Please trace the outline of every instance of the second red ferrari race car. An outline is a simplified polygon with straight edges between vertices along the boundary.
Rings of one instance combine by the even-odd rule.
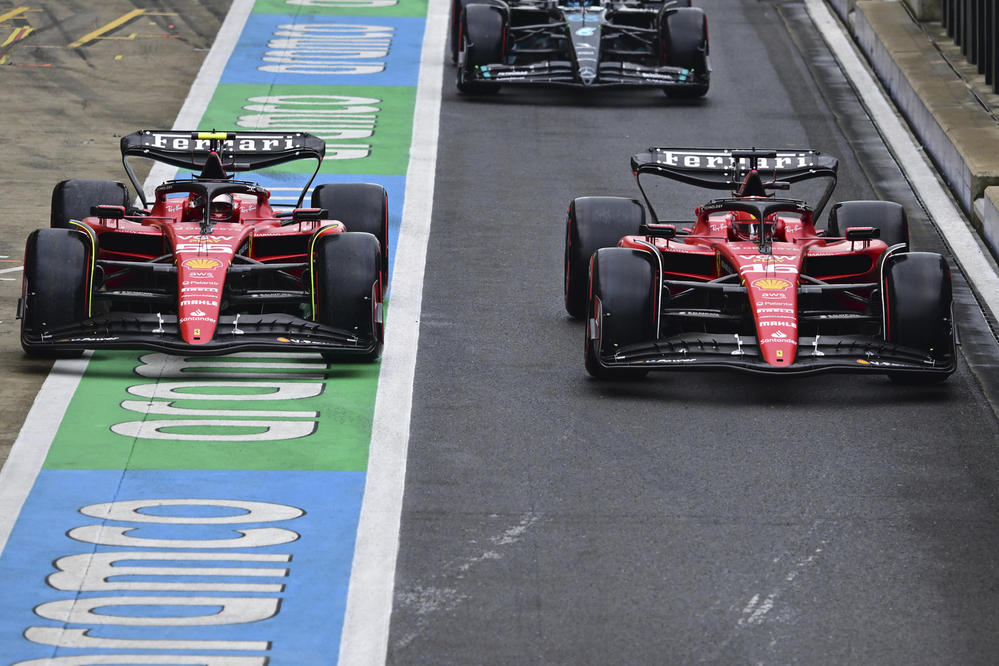
[[[828,372],[883,373],[894,380],[931,381],[945,380],[957,367],[950,269],[939,254],[909,251],[908,222],[902,205],[885,201],[847,201],[832,206],[827,230],[814,227],[836,184],[838,164],[834,157],[810,150],[650,149],[631,158],[631,166],[645,201],[615,197],[579,197],[569,205],[565,253],[565,304],[571,316],[585,319],[585,367],[592,376],[607,378],[639,376],[650,370],[735,370],[759,374],[804,375]],[[693,221],[667,222],[658,218],[641,177],[655,176],[709,189],[734,190],[731,195],[699,205]],[[820,178],[827,184],[815,208],[798,199],[775,196],[795,184]],[[654,221],[646,221],[646,206]]]
[[[23,350],[35,356],[68,356],[90,349],[147,349],[183,355],[216,355],[242,351],[314,351],[332,361],[377,360],[383,344],[382,301],[388,277],[388,209],[386,191],[376,184],[323,184],[313,190],[310,208],[302,205],[324,157],[325,142],[307,133],[143,131],[121,138],[122,161],[143,206],[132,208],[126,186],[112,181],[71,180],[58,183],[52,195],[51,227],[31,232],[26,245],[22,294],[18,309]],[[267,189],[232,175],[303,159],[316,160],[316,169],[294,206],[278,211]],[[148,203],[128,158],[145,158],[193,171],[191,178],[171,180],[156,188],[154,200]]]

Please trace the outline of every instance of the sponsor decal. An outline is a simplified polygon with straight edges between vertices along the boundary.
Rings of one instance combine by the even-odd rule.
[[[744,274],[753,273],[766,273],[771,272],[776,273],[799,274],[797,267],[789,265],[776,265],[760,263],[752,263],[744,266],[740,268],[740,273]]]
[[[795,346],[799,345],[795,340],[787,339],[786,336],[783,338],[769,338],[761,340],[759,344],[774,343],[779,343],[790,344]]]
[[[227,153],[236,150],[242,152],[263,152],[293,150],[296,146],[294,135],[274,135],[272,136],[248,138],[242,137],[237,137],[236,141],[226,139],[223,143],[223,148]],[[141,140],[143,145],[169,150],[192,151],[208,152],[210,148],[210,141],[206,139],[190,139],[190,133],[153,133],[149,137],[143,136]]]
[[[208,287],[207,285],[203,287],[182,287],[180,292],[199,292],[214,293],[218,293],[220,288],[217,286]]]
[[[200,258],[196,259],[189,259],[183,262],[182,261],[182,266],[189,268],[207,270],[215,269],[222,266],[222,262],[215,259],[207,258]],[[199,277],[212,277],[212,274],[197,275]],[[195,274],[191,274],[191,277],[196,277]]]
[[[792,287],[791,283],[783,279],[769,278],[755,280],[751,285],[755,288],[770,291],[783,291]]]
[[[576,35],[586,37],[593,36],[596,30],[595,28],[585,27],[578,29],[575,33]]]
[[[760,313],[793,313],[796,311],[792,308],[780,307],[762,307],[757,310]],[[765,305],[761,302],[756,302],[757,306]]]
[[[211,300],[180,300],[180,306],[202,305],[217,307],[219,302]]]
[[[120,340],[116,335],[115,337],[101,337],[79,338],[72,338],[67,341],[71,342],[100,342]],[[68,340],[62,340],[59,342],[64,342]]]
[[[771,334],[773,337],[778,339],[782,339],[787,337],[788,336],[781,331],[779,330]]]
[[[181,283],[183,285],[199,285],[214,286],[218,286],[217,282],[196,281],[192,280],[186,280]],[[188,275],[194,275],[192,273]]]
[[[188,277],[201,278],[212,278],[214,277],[213,273],[205,272],[195,272],[193,271],[188,273]],[[214,283],[200,283],[203,284],[216,284]]]
[[[600,13],[595,12],[591,12],[584,15],[582,14],[575,14],[567,16],[567,20],[574,22],[599,22],[601,17]]]
[[[657,162],[671,166],[681,166],[692,169],[719,169],[726,170],[734,167],[735,161],[731,155],[723,152],[701,151],[679,151],[661,150],[656,152]],[[777,159],[762,158],[758,159],[758,168],[762,170],[767,169],[771,170],[796,169],[806,168],[817,164],[816,155],[807,152],[801,153],[788,152],[777,154]],[[741,168],[749,168],[750,162],[747,158],[742,158],[739,162]]]
[[[796,257],[790,256],[772,255],[766,258],[768,262],[775,262],[792,261]],[[738,255],[741,259],[748,260],[759,259],[760,255]]]
[[[196,235],[188,235],[186,236],[177,236],[178,239],[191,241],[191,240],[202,243],[217,242],[232,240],[235,236],[220,236],[210,235],[206,236]]]
[[[196,243],[183,243],[176,245],[175,252],[203,252],[229,254],[233,254],[234,250],[229,246],[218,244]]]
[[[787,296],[781,293],[777,292],[763,292],[760,297],[771,300],[786,300]]]
[[[796,323],[783,321],[760,321],[758,326],[782,326],[796,329],[797,327]]]
[[[276,339],[280,342],[292,344],[308,345],[319,344],[323,344],[316,341],[288,338],[280,337]]]
[[[698,361],[694,358],[682,358],[680,359],[655,359],[643,361],[639,361],[640,363],[659,364],[684,363],[690,363]]]

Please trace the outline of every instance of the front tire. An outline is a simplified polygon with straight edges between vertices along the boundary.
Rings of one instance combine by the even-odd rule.
[[[91,286],[89,240],[83,232],[67,229],[39,229],[30,234],[26,243],[22,289],[23,309],[21,324],[21,342],[23,350],[31,356],[46,358],[73,358],[81,355],[83,351],[57,350],[43,346],[34,346],[27,338],[39,338],[60,326],[79,321],[87,317]]]
[[[649,371],[635,368],[607,368],[599,363],[600,357],[611,357],[624,347],[655,339],[656,306],[657,302],[655,271],[650,261],[649,253],[636,250],[615,247],[598,249],[594,254],[591,262],[589,302],[587,308],[585,339],[585,368],[590,375],[602,379],[627,379],[644,377]]]
[[[591,256],[600,248],[615,247],[620,239],[629,235],[637,235],[645,221],[645,209],[638,200],[619,197],[581,197],[573,200],[569,206],[566,223],[564,286],[565,307],[569,315],[574,318],[585,317],[589,292],[589,273]]]
[[[314,320],[322,324],[352,332],[362,341],[370,341],[374,349],[364,354],[334,352],[323,352],[324,359],[331,362],[372,362],[380,357],[383,341],[383,327],[381,321],[382,296],[380,279],[381,251],[378,241],[372,234],[357,232],[331,233],[316,240],[314,251],[313,285],[315,302]]]
[[[500,8],[484,4],[468,4],[462,13],[459,24],[459,52],[456,79],[456,88],[463,93],[473,95],[496,94],[500,89],[500,85],[474,79],[473,74],[476,68],[485,65],[501,63],[503,59],[505,26],[504,14]]]
[[[952,314],[952,288],[950,272],[946,261],[940,254],[919,252],[891,254],[884,262],[882,287],[884,295],[883,310],[884,337],[889,342],[924,352],[941,364],[954,363],[956,351]],[[948,376],[938,373],[897,373],[888,375],[893,381],[931,383],[945,380]]]

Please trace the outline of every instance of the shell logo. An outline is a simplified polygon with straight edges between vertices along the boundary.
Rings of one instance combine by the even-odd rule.
[[[777,291],[782,291],[791,287],[791,283],[785,280],[769,278],[759,279],[752,283],[752,286],[758,289]]]
[[[191,259],[184,261],[182,265],[188,268],[201,270],[218,268],[223,264],[219,261],[214,259],[203,258],[199,259]]]

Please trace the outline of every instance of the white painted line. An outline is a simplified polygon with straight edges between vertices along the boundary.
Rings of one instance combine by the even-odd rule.
[[[57,361],[38,393],[4,467],[0,472],[0,551],[1,555],[19,514],[40,470],[70,401],[90,358],[88,351],[81,359]],[[232,52],[255,0],[234,0],[225,20],[174,125],[175,129],[191,123],[186,129],[198,122],[206,109],[221,76],[225,64]],[[150,182],[160,183],[154,165],[146,182],[146,190]],[[18,267],[2,271],[22,270]]]
[[[0,274],[3,274],[15,272],[19,272],[23,270],[23,266],[20,266],[16,267],[8,268],[4,269],[0,269]]]
[[[448,0],[430,0],[423,44],[401,229],[395,258],[387,334],[377,390],[367,476],[353,560],[338,666],[382,666],[386,662],[406,467],[424,274],[434,192],[444,58],[449,6]]]
[[[21,509],[40,471],[70,401],[78,385],[92,353],[86,351],[81,358],[56,361],[41,388],[12,447],[8,458],[0,473],[0,554],[2,554]]]
[[[197,126],[203,117],[213,96],[225,67],[235,47],[253,7],[255,0],[234,0],[225,19],[190,91],[173,125],[172,130],[188,130],[203,129]],[[155,161],[151,168],[147,178],[143,185],[147,198],[152,199],[156,186],[174,178],[178,168]]]
[[[911,185],[914,192],[941,233],[965,276],[973,285],[984,305],[995,315],[999,315],[999,279],[982,248],[980,240],[967,223],[901,119],[857,54],[852,41],[839,22],[832,16],[823,0],[804,0],[811,18],[854,87]]]

